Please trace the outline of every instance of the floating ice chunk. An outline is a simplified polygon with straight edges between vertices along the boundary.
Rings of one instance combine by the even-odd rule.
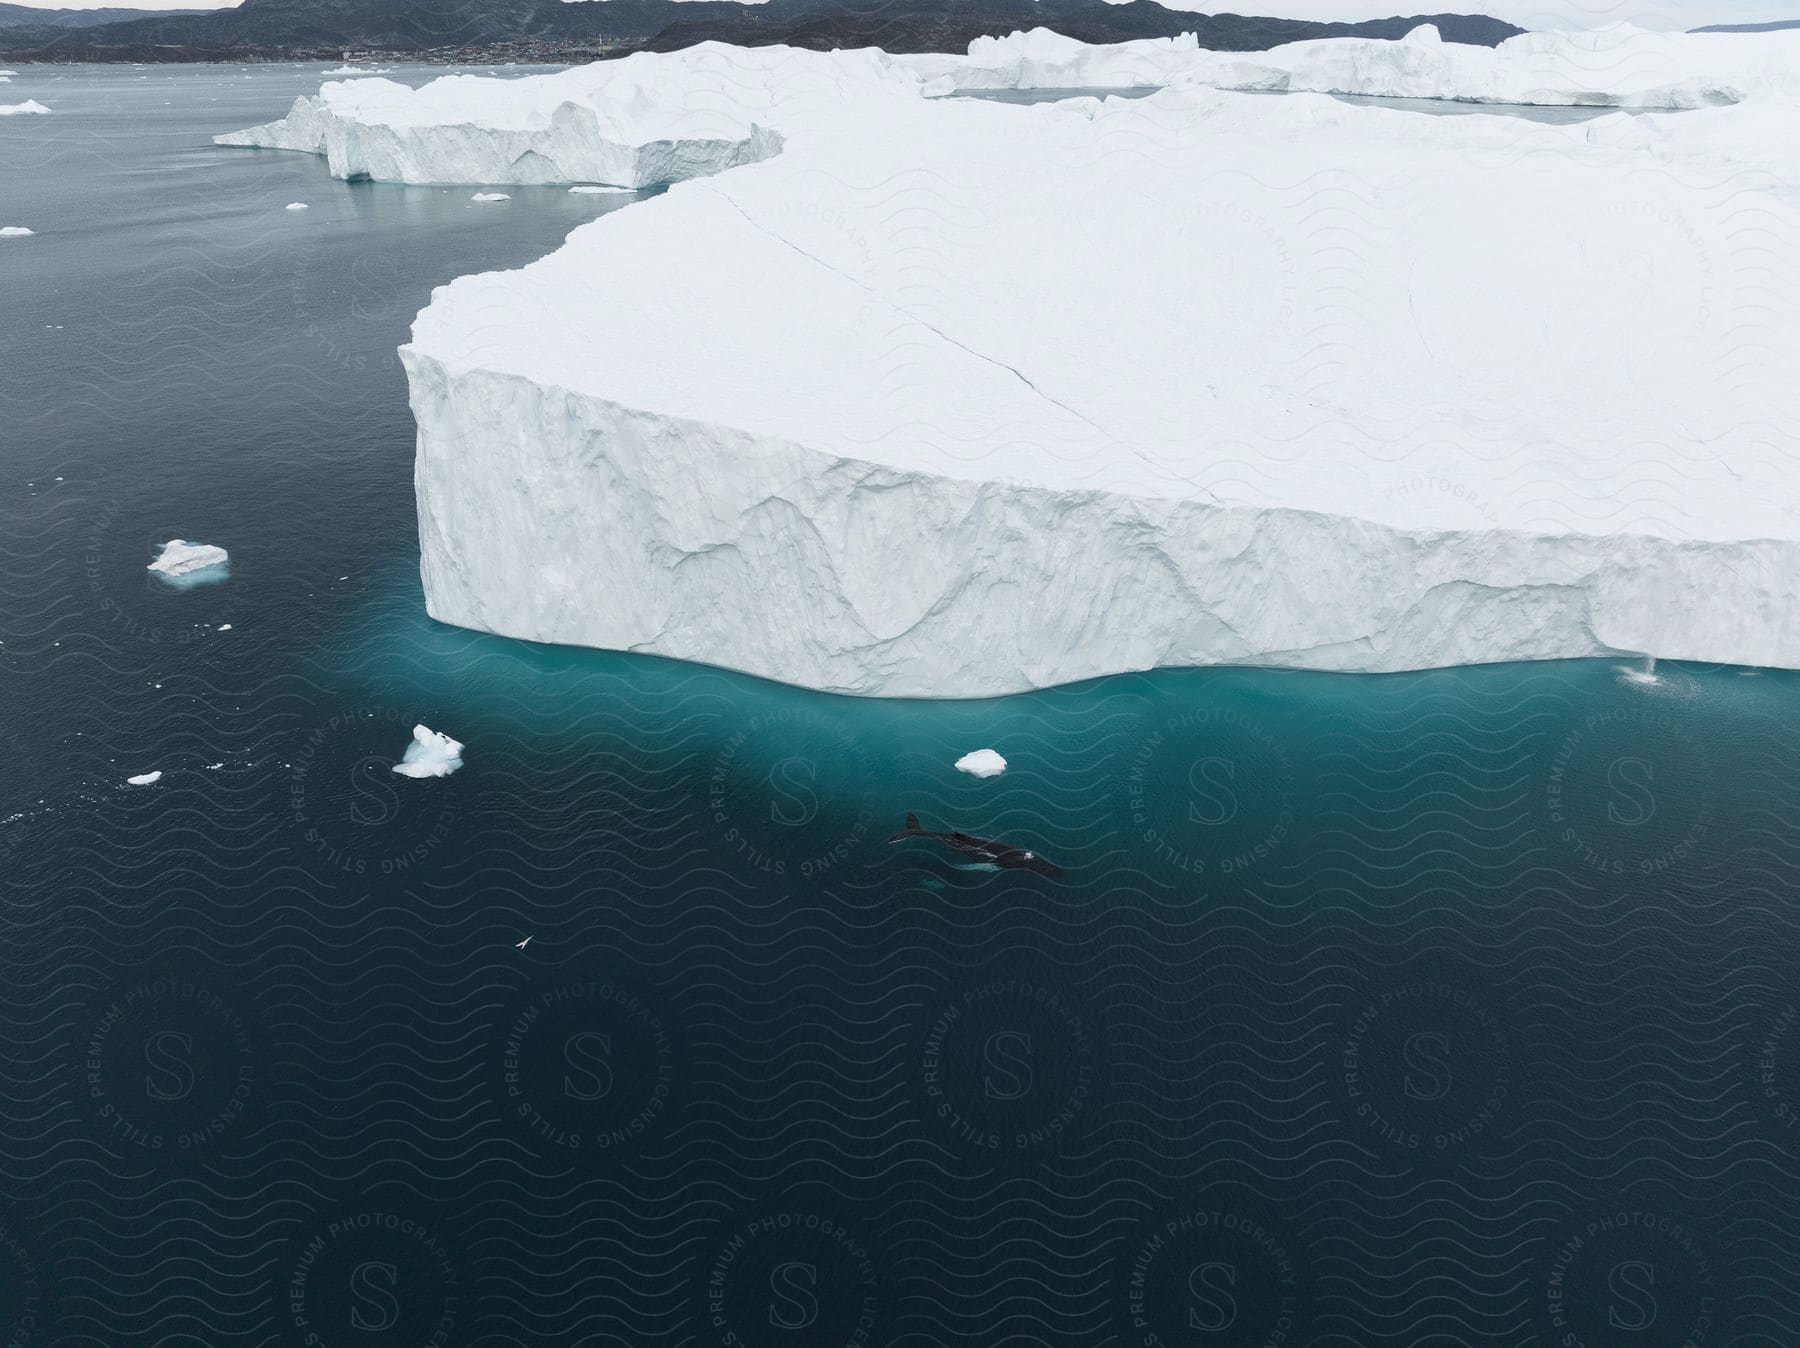
[[[128,784],[134,786],[146,786],[154,784],[160,780],[164,774],[159,770],[127,778]]]
[[[233,630],[233,625],[229,623],[225,623],[220,625],[216,630],[219,632],[227,632]]]
[[[283,208],[288,211],[303,211],[309,209],[309,204],[302,202],[290,202]]]
[[[991,749],[981,749],[969,753],[958,759],[954,765],[957,770],[979,778],[989,778],[998,776],[1006,772],[1007,762],[999,753]]]
[[[50,114],[51,109],[34,100],[28,100],[18,104],[0,104],[0,116],[35,114]]]
[[[479,203],[490,203],[508,200],[510,194],[490,192],[477,192],[470,197],[471,201]]]
[[[571,194],[587,195],[614,194],[634,194],[636,189],[627,187],[604,185],[578,185],[568,188]]]
[[[29,228],[21,226],[5,226],[0,228],[0,237],[23,237],[32,235],[34,231]]]
[[[156,560],[149,564],[147,569],[165,576],[180,578],[225,565],[230,560],[227,550],[219,546],[174,539],[162,545],[162,550]]]
[[[442,777],[450,775],[463,766],[461,755],[464,745],[421,724],[416,724],[413,731],[414,742],[407,747],[402,761],[393,767],[393,772],[413,778]]]
[[[880,53],[841,54],[841,60],[802,56],[813,75],[794,69],[789,49],[748,50],[710,42],[677,58],[645,55],[643,60],[599,61],[553,75],[498,80],[464,74],[442,77],[415,89],[392,79],[327,81],[316,96],[297,99],[282,120],[215,138],[217,144],[286,149],[324,155],[333,177],[457,185],[608,183],[632,187],[669,183],[767,159],[779,150],[781,138],[758,120],[780,100],[838,98],[847,81],[912,102],[912,78],[886,79],[889,58]]]

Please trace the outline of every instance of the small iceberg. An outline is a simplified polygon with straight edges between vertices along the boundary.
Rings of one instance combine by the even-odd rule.
[[[991,749],[980,749],[969,753],[958,759],[954,765],[957,770],[979,778],[989,778],[998,776],[1006,772],[1007,762],[999,753]]]
[[[34,231],[29,228],[21,226],[0,226],[0,237],[23,237],[33,235]]]
[[[470,197],[471,201],[478,203],[490,203],[508,200],[510,194],[490,192],[477,192]]]
[[[188,542],[180,539],[172,539],[161,546],[161,551],[155,561],[148,565],[147,570],[172,580],[196,580],[201,578],[201,573],[210,573],[207,578],[223,578],[222,568],[228,563],[229,555],[226,549],[214,545]]]
[[[290,202],[283,208],[288,211],[303,211],[309,209],[309,204],[302,202]]]
[[[135,776],[129,777],[126,782],[132,786],[144,786],[153,785],[161,779],[163,773],[159,770]]]
[[[448,776],[463,766],[461,754],[465,746],[446,735],[434,731],[422,724],[416,724],[413,731],[413,743],[407,746],[402,761],[393,767],[392,772],[416,779]]]
[[[51,109],[34,100],[29,100],[18,104],[0,104],[0,116],[35,114],[39,115],[51,113]]]
[[[595,195],[600,194],[635,194],[636,189],[625,187],[601,185],[576,185],[568,189],[571,194]]]

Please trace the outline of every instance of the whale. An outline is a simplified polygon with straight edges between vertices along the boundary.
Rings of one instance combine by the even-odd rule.
[[[1065,874],[1062,869],[1032,851],[1020,849],[997,841],[960,832],[938,832],[923,830],[915,813],[906,815],[905,827],[887,840],[891,844],[914,838],[922,838],[941,842],[976,863],[1001,869],[1025,870],[1052,878],[1060,878]]]

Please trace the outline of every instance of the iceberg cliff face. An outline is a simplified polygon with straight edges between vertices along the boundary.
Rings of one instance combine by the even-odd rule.
[[[415,88],[390,80],[370,78],[324,84],[319,95],[297,99],[285,119],[213,138],[218,145],[303,151],[324,156],[333,177],[425,184],[524,184],[597,183],[633,189],[705,176],[770,157],[781,149],[781,137],[766,121],[778,104],[791,116],[854,96],[866,100],[916,98],[916,80],[895,78],[890,58],[879,52],[844,53],[798,62],[786,48],[741,49],[709,42],[670,57],[644,54],[515,80],[454,74]]]
[[[780,149],[780,137],[764,127],[733,117],[717,117],[673,135],[650,119],[607,118],[591,106],[573,101],[560,102],[525,126],[409,121],[403,117],[414,91],[391,81],[369,79],[325,86],[318,98],[299,98],[283,120],[214,138],[217,144],[303,151],[324,156],[332,177],[426,184],[593,182],[635,188],[704,176],[768,157]]]
[[[1800,264],[1753,241],[1793,237],[1800,216],[1786,149],[1745,143],[1728,169],[1680,151],[1689,115],[1704,145],[1776,104],[1655,119],[1658,154],[1610,125],[1545,126],[1498,118],[1429,118],[1302,95],[1273,100],[1185,87],[1138,100],[1015,107],[918,97],[931,68],[894,75],[907,97],[816,94],[834,57],[764,51],[764,75],[813,94],[768,111],[783,153],[606,216],[524,270],[464,278],[437,292],[403,351],[419,433],[416,475],[427,603],[436,618],[507,635],[672,655],[838,692],[920,696],[984,696],[1154,665],[1247,663],[1365,671],[1642,651],[1673,658],[1800,666],[1800,486],[1787,433],[1800,409],[1788,368],[1800,341]]]
[[[1342,515],[1232,508],[904,472],[630,411],[516,378],[454,376],[415,349],[407,356],[421,432],[417,479],[427,606],[438,620],[515,637],[644,652],[715,664],[817,689],[866,695],[960,697],[996,695],[1133,669],[1230,663],[1368,671],[1652,650],[1667,657],[1790,666],[1800,659],[1792,618],[1800,545],[1784,542],[1694,543],[1481,531],[1403,531]],[[588,448],[572,462],[545,464],[535,454],[576,442]],[[476,450],[465,437],[486,432],[498,442]]]

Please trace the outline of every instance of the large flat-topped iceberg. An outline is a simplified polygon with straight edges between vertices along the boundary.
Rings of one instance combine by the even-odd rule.
[[[1140,100],[1007,106],[963,100],[845,98],[827,114],[774,107],[782,154],[610,214],[524,270],[464,278],[436,293],[403,351],[419,433],[417,479],[426,601],[439,619],[517,637],[669,654],[829,690],[886,695],[983,696],[1153,665],[1252,663],[1363,671],[1640,651],[1676,658],[1800,666],[1800,487],[1789,434],[1800,408],[1789,366],[1800,341],[1800,276],[1772,241],[1795,236],[1800,208],[1779,144],[1712,173],[1674,152],[1691,117],[1715,140],[1752,107],[1657,118],[1660,156],[1609,126],[1542,126],[1500,118],[1428,118],[1307,95],[1272,98],[1183,87]]]
[[[413,88],[395,81],[371,78],[325,84],[317,96],[298,98],[284,119],[213,138],[220,145],[297,150],[325,156],[332,176],[423,184],[594,183],[637,188],[712,174],[774,155],[782,142],[766,121],[778,103],[791,116],[847,99],[916,98],[916,80],[895,78],[884,53],[860,52],[803,61],[787,48],[743,49],[709,42],[673,57],[644,54],[517,80],[454,74]]]

